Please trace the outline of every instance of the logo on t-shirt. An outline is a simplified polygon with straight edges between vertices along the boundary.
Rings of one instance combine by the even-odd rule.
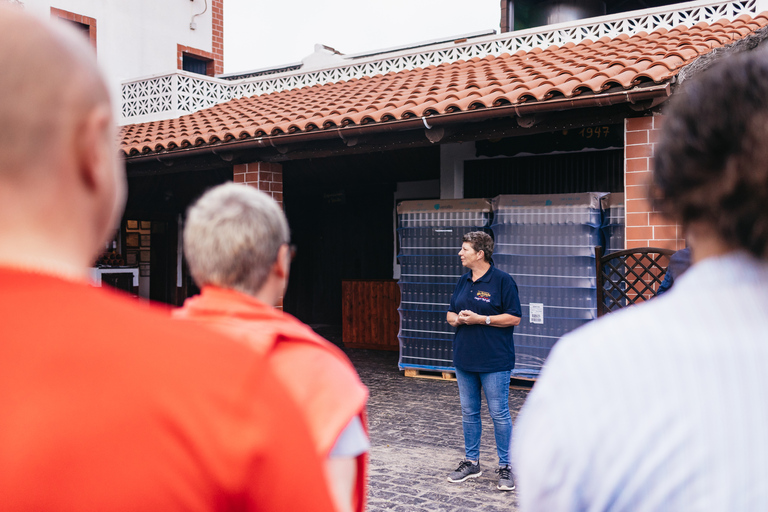
[[[489,293],[485,291],[478,291],[475,297],[475,300],[482,301],[489,303],[490,303],[490,297],[491,297],[490,293]]]

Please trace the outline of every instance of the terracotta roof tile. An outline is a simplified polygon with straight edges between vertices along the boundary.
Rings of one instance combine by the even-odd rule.
[[[768,17],[765,13],[754,17],[742,16],[733,21],[721,20],[710,24],[700,23],[692,27],[683,26],[628,35],[549,47],[454,62],[410,70],[232,100],[179,118],[124,126],[121,131],[122,150],[130,156],[260,137],[312,131],[332,130],[344,126],[374,124],[451,113],[567,98],[614,88],[630,89],[644,83],[660,84],[668,81],[686,65],[715,48],[732,43],[767,25]]]

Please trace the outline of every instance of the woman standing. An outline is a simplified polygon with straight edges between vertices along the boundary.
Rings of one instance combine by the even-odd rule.
[[[459,388],[466,457],[447,480],[455,483],[478,477],[482,474],[479,464],[479,450],[482,428],[480,413],[481,393],[483,388],[493,424],[499,462],[499,490],[511,490],[515,488],[509,465],[509,453],[512,425],[508,402],[510,378],[515,360],[512,329],[520,323],[522,314],[516,283],[509,274],[495,268],[492,262],[493,240],[486,232],[475,231],[465,234],[459,255],[462,263],[469,271],[460,278],[452,297],[447,315],[447,322],[457,329],[453,345],[454,363]]]

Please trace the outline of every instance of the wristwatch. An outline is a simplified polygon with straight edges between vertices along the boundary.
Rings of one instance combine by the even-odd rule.
[[[491,323],[491,321],[490,316],[486,316],[485,323],[486,325],[490,325]]]

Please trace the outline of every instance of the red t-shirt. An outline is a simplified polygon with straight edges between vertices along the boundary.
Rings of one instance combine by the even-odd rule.
[[[171,321],[166,315],[112,291],[92,289],[89,285],[0,267],[0,506],[3,510],[142,511],[198,511],[221,510],[316,511],[333,509],[319,460],[299,411],[260,356],[249,349],[202,328]]]

